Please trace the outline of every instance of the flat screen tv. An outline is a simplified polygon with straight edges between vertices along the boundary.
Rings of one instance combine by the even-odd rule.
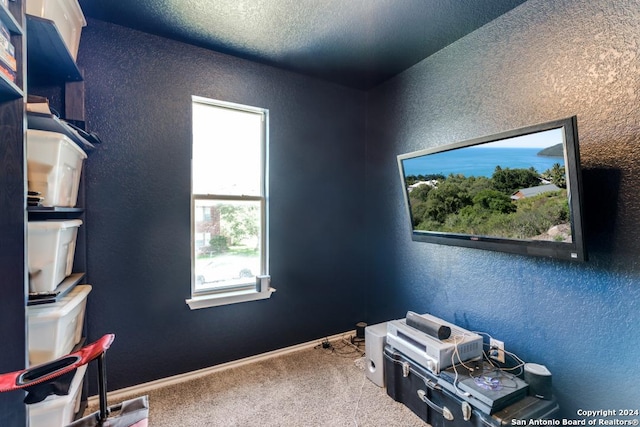
[[[576,116],[475,139],[399,155],[398,162],[406,209],[411,226],[411,237],[415,241],[458,246],[577,261],[586,261],[581,204],[581,174]]]

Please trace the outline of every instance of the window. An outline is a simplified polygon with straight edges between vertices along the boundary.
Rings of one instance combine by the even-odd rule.
[[[269,286],[268,266],[267,191],[267,142],[268,110],[234,104],[192,96],[192,188],[191,192],[192,276],[192,298],[186,301],[192,309],[252,300],[268,298],[273,290]]]

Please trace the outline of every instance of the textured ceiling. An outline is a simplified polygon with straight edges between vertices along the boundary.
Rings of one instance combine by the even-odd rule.
[[[520,4],[526,0],[78,0],[86,17],[98,19],[255,61],[313,76],[359,89],[369,89],[404,70]]]

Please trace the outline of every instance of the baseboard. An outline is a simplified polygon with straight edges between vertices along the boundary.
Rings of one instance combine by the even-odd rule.
[[[143,395],[154,389],[196,379],[213,373],[280,356],[302,350],[314,347],[326,339],[332,341],[350,335],[355,335],[355,330],[346,332],[300,344],[241,359],[186,373],[164,378],[141,384],[109,392],[107,396],[108,402],[119,402],[124,396]],[[98,405],[98,396],[95,395],[88,398],[88,406]]]

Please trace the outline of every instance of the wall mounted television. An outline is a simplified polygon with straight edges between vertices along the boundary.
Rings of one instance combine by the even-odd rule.
[[[581,200],[582,185],[576,116],[443,146],[402,154],[397,157],[406,208],[410,222],[412,240],[416,241],[578,261],[587,260],[583,230],[583,216]]]

